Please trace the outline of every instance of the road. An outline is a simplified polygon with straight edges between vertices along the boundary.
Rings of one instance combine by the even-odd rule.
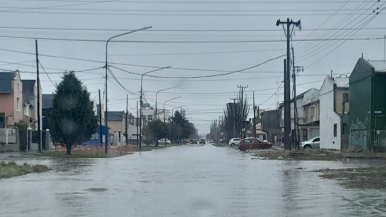
[[[334,180],[320,179],[317,173],[311,171],[315,169],[353,167],[355,163],[303,161],[282,161],[253,159],[250,155],[228,147],[215,147],[210,144],[202,145],[197,144],[172,147],[109,159],[29,159],[24,162],[45,164],[53,168],[49,172],[38,174],[30,174],[23,176],[0,180],[0,216],[72,216],[101,216],[142,216],[146,217],[161,216],[191,217],[200,216],[217,216],[221,217],[234,216],[240,217],[245,216],[382,216],[386,206],[386,193],[381,191],[345,189]]]

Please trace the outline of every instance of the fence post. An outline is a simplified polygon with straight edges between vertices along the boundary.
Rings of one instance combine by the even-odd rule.
[[[50,137],[50,133],[49,129],[46,129],[46,138],[45,136],[46,141],[45,142],[47,150],[50,150],[51,148],[51,143],[50,145],[51,138]]]
[[[32,129],[33,128],[29,127],[27,129],[27,150],[30,151],[32,142]]]

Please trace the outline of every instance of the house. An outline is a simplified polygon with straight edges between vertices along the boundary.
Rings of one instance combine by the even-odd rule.
[[[267,133],[267,140],[275,144],[280,144],[282,135],[282,131],[280,127],[280,110],[272,110],[268,111],[264,111],[261,115],[261,130]]]
[[[255,112],[255,120],[256,138],[258,138],[261,140],[266,140],[267,138],[267,133],[263,131],[262,132],[261,119],[261,115],[264,111],[265,110],[255,108],[254,110]],[[249,121],[250,125],[249,127],[248,125],[247,136],[250,137],[254,136],[253,131],[253,118],[252,117]]]
[[[109,130],[109,133],[112,134],[115,132],[125,133],[125,112],[123,111],[108,111],[107,114],[107,118]]]
[[[24,119],[23,110],[23,104],[22,106],[23,98],[23,85],[21,80],[19,70],[14,72],[0,72],[0,128],[9,128],[13,127],[16,123]]]
[[[349,101],[350,105],[349,120],[349,147],[356,146],[367,150],[378,151],[386,151],[386,68],[386,61],[371,61],[360,58],[356,64],[349,79]]]
[[[349,104],[343,100],[345,95],[346,99],[348,99],[349,89],[349,77],[336,77],[334,78],[329,76],[325,78],[320,91],[320,135],[321,139],[320,148],[323,149],[327,149],[340,150],[348,148],[348,132],[346,123],[342,123],[342,118],[343,108],[344,106],[344,114],[348,114],[349,110]]]
[[[23,98],[22,103],[23,101],[23,106],[24,120],[27,125],[33,130],[38,130],[38,111],[37,84],[36,80],[22,80],[23,88],[22,92]],[[39,87],[40,91],[40,117],[42,117],[42,92],[41,87]],[[42,125],[42,120],[40,123],[40,128]]]
[[[293,132],[295,128],[294,113],[295,104],[294,106],[294,100],[296,100],[297,116],[297,125],[299,126],[298,137],[300,141],[305,141],[311,138],[315,135],[319,136],[319,124],[312,119],[319,118],[319,110],[315,110],[315,103],[318,103],[320,91],[314,88],[312,88],[304,92],[291,99],[290,105],[291,111],[291,132]],[[280,112],[280,127],[284,133],[284,103],[281,103],[278,108]],[[308,113],[304,114],[305,110]],[[305,120],[307,116],[308,120]],[[310,115],[313,114],[314,116]],[[314,106],[311,105],[314,104]]]
[[[310,139],[315,137],[320,136],[320,131],[319,127],[320,121],[320,102],[319,98],[320,94],[320,90],[318,90],[313,88],[305,93],[304,92],[303,101],[303,123],[299,124],[300,136],[301,141],[306,141]]]

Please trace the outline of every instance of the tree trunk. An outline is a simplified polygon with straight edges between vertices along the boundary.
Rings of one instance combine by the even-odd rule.
[[[69,155],[71,155],[71,145],[66,145],[67,150],[66,154]]]
[[[158,141],[155,137],[154,141],[155,143],[155,147],[158,147]]]

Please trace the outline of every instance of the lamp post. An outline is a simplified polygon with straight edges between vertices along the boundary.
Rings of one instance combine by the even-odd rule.
[[[166,67],[160,68],[143,73],[141,77],[141,82],[140,99],[140,124],[139,122],[140,126],[139,127],[140,131],[139,134],[140,132],[139,148],[141,151],[142,135],[142,115],[143,99],[142,101],[143,95],[143,87],[142,89],[143,78],[145,75],[150,73],[153,72],[169,68],[171,67],[170,66]]]
[[[172,87],[168,88],[162,89],[156,92],[156,97],[155,112],[155,117],[156,115],[158,120],[159,118],[158,112],[157,109],[158,111],[157,106],[158,102],[157,101],[157,96],[159,92],[167,90],[174,88],[176,87]]]
[[[182,96],[180,96],[167,100],[163,103],[163,107],[164,119],[164,124],[166,120],[165,119],[166,116],[165,107],[166,102],[168,102],[181,97]],[[165,147],[166,145],[166,139],[165,141]]]
[[[125,35],[140,31],[152,28],[150,25],[149,27],[145,27],[140,29],[134,30],[120,34],[110,37],[106,42],[105,62],[105,89],[106,97],[105,104],[106,102],[105,119],[105,152],[107,155],[108,137],[109,132],[108,125],[108,94],[107,81],[108,77],[107,73],[108,69],[108,60],[107,56],[108,52],[108,44],[112,39]]]

